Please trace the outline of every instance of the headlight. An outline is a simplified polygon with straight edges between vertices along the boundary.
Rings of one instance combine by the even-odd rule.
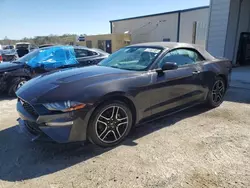
[[[42,104],[49,110],[54,111],[58,111],[67,112],[76,110],[84,108],[86,105],[87,104],[71,101],[63,101],[65,102],[60,102],[50,103]]]

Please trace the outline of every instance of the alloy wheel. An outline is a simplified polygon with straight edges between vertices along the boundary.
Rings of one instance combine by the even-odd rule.
[[[102,142],[107,143],[112,143],[116,142],[122,138],[128,128],[129,120],[128,116],[126,112],[122,107],[118,106],[110,106],[102,111],[96,121],[95,126],[96,134],[97,136]]]
[[[26,82],[27,81],[22,81],[17,85],[17,89],[18,89],[23,86]]]
[[[223,99],[223,97],[225,93],[225,86],[223,81],[221,80],[217,80],[214,85],[212,91],[212,98],[213,102],[217,104],[217,103],[221,103]]]

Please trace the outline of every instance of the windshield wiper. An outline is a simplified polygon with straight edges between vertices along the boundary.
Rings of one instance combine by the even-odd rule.
[[[116,68],[124,70],[136,71],[136,70],[122,67],[115,66],[111,66],[109,67]]]

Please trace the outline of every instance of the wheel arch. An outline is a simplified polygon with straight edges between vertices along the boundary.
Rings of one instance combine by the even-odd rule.
[[[31,73],[25,69],[23,68],[21,69],[20,69],[13,71],[7,73],[6,78],[6,79],[9,84],[12,80],[12,79],[19,78],[26,78],[24,79],[28,80],[32,79]]]
[[[221,77],[223,80],[225,84],[226,90],[228,87],[228,81],[226,75],[222,74],[218,74],[217,77]]]
[[[131,110],[133,121],[133,126],[134,126],[137,120],[137,110],[132,98],[132,97],[127,96],[124,92],[115,92],[107,94],[101,98],[98,102],[99,103],[96,103],[94,108],[95,108],[91,115],[92,117],[92,115],[97,108],[103,104],[108,102],[109,101],[120,101],[128,105],[129,109]]]
[[[21,79],[19,78],[25,78],[27,81],[31,79],[32,78],[26,75],[22,76],[9,76],[7,79],[7,84],[9,89],[11,86],[12,81],[17,78]]]

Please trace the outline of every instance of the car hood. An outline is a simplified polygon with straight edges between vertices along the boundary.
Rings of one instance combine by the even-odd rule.
[[[23,67],[25,65],[21,64],[14,63],[8,62],[4,62],[0,64],[0,72],[3,72],[15,70]]]
[[[88,66],[90,67],[77,68],[65,69],[50,73],[44,74],[33,79],[29,81],[20,88],[17,92],[17,96],[28,102],[33,103],[42,103],[60,101],[68,100],[72,100],[76,99],[80,95],[85,95],[84,91],[86,87],[96,84],[100,84],[108,81],[112,82],[112,80],[117,79],[127,78],[131,76],[135,76],[139,72],[133,71],[123,70],[119,69],[101,66]]]

